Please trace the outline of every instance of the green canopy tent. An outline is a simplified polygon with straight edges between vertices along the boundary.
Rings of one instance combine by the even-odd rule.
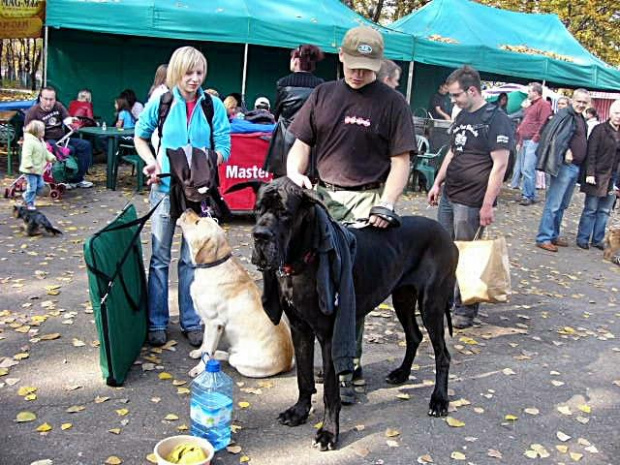
[[[345,6],[338,0],[290,0],[283,2],[264,0],[184,0],[127,0],[94,2],[79,0],[54,0],[47,3],[46,25],[49,38],[47,74],[49,82],[57,86],[62,100],[69,101],[80,87],[92,87],[97,111],[107,111],[102,102],[112,110],[112,98],[125,87],[132,87],[141,95],[148,91],[156,66],[167,62],[173,50],[183,44],[191,44],[204,51],[209,61],[207,87],[214,87],[224,94],[244,89],[250,103],[259,95],[274,97],[276,79],[288,73],[289,50],[303,43],[316,44],[327,52],[336,52],[344,34],[352,27],[364,24],[377,28],[383,33],[386,44],[386,56],[396,60],[411,61],[414,39],[409,35],[384,28],[365,19]],[[330,79],[336,78],[338,57],[331,55],[319,65],[318,74]]]
[[[570,33],[555,14],[528,14],[498,9],[467,0],[434,0],[411,14],[391,24],[391,28],[413,35],[415,39],[414,62],[422,64],[419,76],[416,69],[416,94],[427,84],[427,92],[434,92],[441,79],[446,77],[450,70],[468,63],[492,79],[513,82],[517,79],[545,81],[549,85],[560,85],[570,87],[585,87],[589,89],[618,89],[620,85],[620,70],[612,67],[588,52]],[[427,101],[419,101],[414,105],[426,105]],[[448,69],[438,70],[437,65]]]

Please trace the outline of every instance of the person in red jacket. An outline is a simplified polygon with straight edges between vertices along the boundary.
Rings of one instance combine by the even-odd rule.
[[[542,97],[543,91],[542,85],[537,82],[531,82],[528,88],[528,98],[531,103],[529,107],[524,110],[524,117],[517,129],[517,149],[520,153],[518,157],[521,164],[520,168],[523,178],[523,186],[522,197],[519,205],[528,206],[536,202],[536,175],[535,170],[537,158],[536,153],[542,130],[552,113],[551,105]]]

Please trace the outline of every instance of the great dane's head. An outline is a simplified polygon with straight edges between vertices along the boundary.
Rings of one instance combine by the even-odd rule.
[[[276,270],[282,266],[288,258],[287,253],[293,240],[298,236],[313,205],[318,201],[313,192],[298,186],[287,177],[281,177],[268,184],[263,185],[258,192],[256,207],[257,221],[252,231],[254,242],[254,248],[252,258],[252,263],[262,270]]]

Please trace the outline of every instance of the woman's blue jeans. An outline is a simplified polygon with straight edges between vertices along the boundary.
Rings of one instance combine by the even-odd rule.
[[[584,245],[589,244],[591,239],[592,244],[597,245],[603,243],[605,235],[607,224],[614,202],[616,196],[613,193],[604,197],[599,197],[590,195],[586,195],[584,206],[579,223],[577,237],[577,243]]]
[[[169,321],[168,294],[168,278],[172,244],[177,220],[170,217],[170,199],[168,194],[152,189],[150,195],[150,204],[152,209],[162,198],[163,200],[151,218],[152,252],[149,269],[148,286],[149,331],[165,330]],[[178,303],[180,315],[180,325],[183,331],[201,330],[201,319],[196,313],[190,293],[190,286],[194,278],[194,269],[192,265],[188,246],[184,238],[181,238],[181,252],[178,264]]]
[[[548,187],[545,205],[538,232],[536,239],[536,243],[547,243],[555,241],[559,237],[564,211],[569,207],[577,180],[579,173],[579,166],[572,164],[562,164],[557,176],[552,176]]]

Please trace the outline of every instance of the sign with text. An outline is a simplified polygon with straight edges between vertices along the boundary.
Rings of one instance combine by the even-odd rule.
[[[250,187],[233,193],[225,194],[226,190],[239,183],[252,180],[271,181],[272,175],[262,169],[268,149],[271,134],[261,133],[251,134],[231,134],[231,155],[228,161],[219,167],[220,185],[220,190],[228,206],[233,212],[252,211],[255,203],[256,197],[254,192]]]
[[[45,14],[45,0],[0,0],[0,39],[40,38],[42,34],[43,21]]]

